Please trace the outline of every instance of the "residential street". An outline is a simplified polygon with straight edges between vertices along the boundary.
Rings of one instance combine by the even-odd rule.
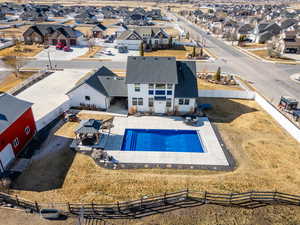
[[[242,53],[218,39],[206,33],[199,28],[176,15],[176,17],[180,20],[178,23],[187,30],[189,31],[193,38],[202,38],[206,39],[206,45],[211,52],[220,57],[215,62],[215,68],[220,65],[223,71],[227,71],[234,72],[241,75],[245,79],[253,82],[258,91],[274,103],[277,104],[281,95],[286,95],[294,97],[300,100],[300,86],[289,78],[291,75],[300,71],[300,65],[290,65],[276,64],[264,62],[254,59]],[[197,68],[201,70],[201,63]],[[207,66],[205,63],[203,67]]]

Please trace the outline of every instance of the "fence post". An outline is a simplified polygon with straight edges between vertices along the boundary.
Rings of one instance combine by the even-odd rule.
[[[69,213],[72,213],[71,207],[69,202],[67,202],[67,206],[68,206]]]
[[[39,212],[39,206],[37,202],[35,200],[35,207],[37,212]]]
[[[141,197],[140,204],[140,208],[142,208],[143,201],[143,197]]]
[[[167,204],[166,195],[167,197],[167,192],[165,192],[164,195],[164,201],[163,199],[165,206]]]
[[[276,202],[277,200],[277,196],[276,198],[277,191],[275,190],[273,194],[273,202]]]
[[[121,211],[119,201],[117,203],[118,212],[121,213]]]
[[[17,195],[15,196],[17,205],[18,207],[20,205],[19,202],[18,196]]]
[[[189,195],[189,189],[187,187],[186,194],[186,199],[188,199]]]
[[[95,212],[93,200],[91,203],[93,213],[96,214]]]
[[[205,190],[204,195],[204,202],[206,205],[207,200],[206,199],[207,192]]]

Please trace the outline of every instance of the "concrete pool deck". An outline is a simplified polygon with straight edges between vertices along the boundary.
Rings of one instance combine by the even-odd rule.
[[[106,143],[105,149],[109,155],[113,157],[115,161],[122,165],[141,165],[136,167],[142,167],[146,168],[151,167],[161,167],[158,165],[165,165],[166,168],[174,168],[174,165],[180,165],[185,168],[198,169],[204,168],[209,169],[217,169],[218,166],[224,168],[230,167],[230,163],[228,161],[228,157],[224,152],[220,142],[210,122],[207,118],[200,118],[198,122],[195,126],[191,126],[184,123],[182,117],[145,116],[139,117],[131,116],[127,118],[121,117],[115,117],[113,122],[114,126],[111,130],[111,134]],[[166,152],[144,151],[120,151],[123,140],[124,133],[126,128],[139,129],[164,129],[187,130],[197,130],[200,134],[204,149],[205,152],[201,153],[177,152]]]

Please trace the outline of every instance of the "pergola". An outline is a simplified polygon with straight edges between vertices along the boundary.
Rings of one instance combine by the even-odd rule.
[[[100,132],[103,122],[102,120],[88,119],[90,120],[83,120],[81,121],[79,126],[78,127],[75,131],[76,139],[76,141],[81,141],[81,142],[86,139],[95,137],[96,139],[96,143],[98,143],[101,132]]]

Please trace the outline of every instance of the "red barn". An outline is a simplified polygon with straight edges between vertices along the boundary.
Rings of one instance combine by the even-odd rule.
[[[4,93],[0,93],[0,172],[9,166],[9,165],[22,150],[29,142],[36,133],[36,127],[32,111],[31,109],[32,103],[27,102],[19,99],[11,95]]]

